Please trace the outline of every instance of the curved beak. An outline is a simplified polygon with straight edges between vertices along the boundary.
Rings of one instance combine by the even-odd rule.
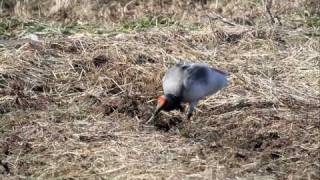
[[[147,124],[151,123],[149,122],[154,122],[155,117],[156,117],[163,108],[163,103],[162,105],[158,104],[155,111],[154,112],[151,117],[146,123]]]

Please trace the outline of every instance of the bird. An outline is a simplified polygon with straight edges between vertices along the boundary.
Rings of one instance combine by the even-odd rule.
[[[173,66],[167,70],[162,80],[162,83],[164,95],[159,96],[157,102],[156,108],[151,117],[146,123],[154,122],[155,117],[162,111],[166,111],[179,110],[182,112],[184,111],[182,104],[186,103],[190,104],[189,105],[187,113],[187,118],[188,122],[189,122],[198,103],[201,100],[208,96],[212,95],[216,93],[227,86],[229,82],[228,78],[230,74],[227,72],[211,67],[207,64],[201,63],[178,63]]]

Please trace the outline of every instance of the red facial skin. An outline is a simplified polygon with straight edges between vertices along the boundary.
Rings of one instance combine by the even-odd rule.
[[[160,96],[158,99],[158,105],[162,106],[166,104],[167,100],[164,96]]]

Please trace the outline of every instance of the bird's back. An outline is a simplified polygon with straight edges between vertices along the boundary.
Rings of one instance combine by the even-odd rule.
[[[193,64],[178,64],[169,69],[165,75],[163,79],[163,88],[165,94],[171,94],[182,97],[182,101],[189,102],[197,101],[207,96],[215,93],[224,87],[227,86],[228,82],[227,77],[226,79],[227,74],[219,70],[212,68],[205,64],[191,63]]]

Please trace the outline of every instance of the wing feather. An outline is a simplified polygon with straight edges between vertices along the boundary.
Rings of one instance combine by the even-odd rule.
[[[190,101],[188,102],[197,101],[207,96],[215,93],[221,89],[227,84],[226,75],[223,71],[212,71],[212,68],[204,64],[195,64],[186,69],[185,72],[185,77],[183,85],[184,87],[184,91],[183,96],[185,101]]]

